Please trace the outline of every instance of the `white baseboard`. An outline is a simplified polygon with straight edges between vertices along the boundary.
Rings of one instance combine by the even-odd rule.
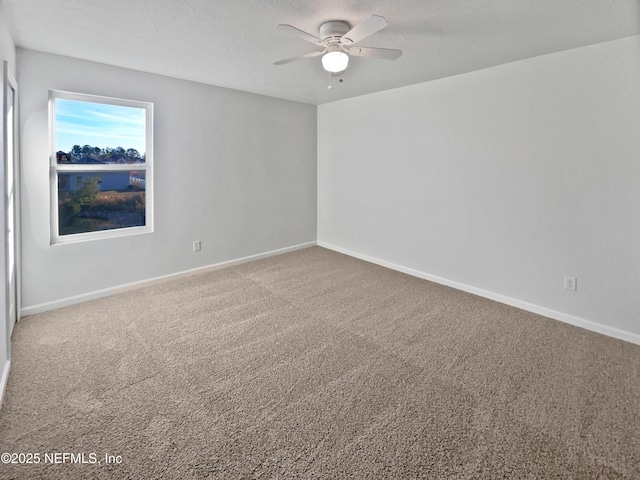
[[[0,409],[1,409],[8,381],[11,363],[9,359],[5,363],[0,380]]]
[[[433,275],[400,265],[319,241],[314,241],[206,266],[96,291],[36,305],[23,307],[21,311],[21,316],[31,315],[115,294],[156,284],[183,277],[241,264],[317,245],[340,253],[420,278],[457,289],[566,323],[622,340],[635,344],[640,345],[640,335],[605,325],[510,297]],[[2,382],[7,382],[5,376],[8,376],[8,364],[3,374]],[[0,388],[5,389],[2,383]]]
[[[315,241],[305,243],[261,253],[197,268],[126,284],[69,297],[49,302],[23,307],[21,310],[21,317],[25,317],[31,315],[68,306],[75,304],[145,287],[175,279],[228,267],[245,263],[310,247],[316,245]]]
[[[635,344],[640,345],[640,335],[605,325],[544,307],[533,304],[496,293],[433,275],[355,252],[323,242],[318,241],[317,245],[343,254],[420,278],[470,293],[521,309],[608,336]]]

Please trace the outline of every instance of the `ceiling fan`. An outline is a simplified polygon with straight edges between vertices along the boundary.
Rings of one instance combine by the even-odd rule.
[[[281,65],[308,58],[322,56],[322,65],[325,70],[335,75],[341,74],[348,67],[349,55],[394,60],[402,56],[402,50],[370,47],[355,46],[355,44],[386,27],[388,24],[382,16],[372,15],[353,28],[345,21],[329,21],[322,24],[319,28],[319,37],[310,34],[288,24],[280,24],[277,28],[282,31],[290,33],[316,45],[322,49],[275,62],[274,65]]]

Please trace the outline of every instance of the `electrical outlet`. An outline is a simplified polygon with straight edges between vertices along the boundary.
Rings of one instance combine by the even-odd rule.
[[[577,281],[576,277],[566,276],[564,278],[564,288],[571,291],[577,291]]]
[[[197,240],[193,242],[193,252],[197,252],[201,250],[201,241],[199,240]]]
[[[353,229],[348,229],[348,232],[347,233],[348,237],[354,237],[355,235],[355,233]]]

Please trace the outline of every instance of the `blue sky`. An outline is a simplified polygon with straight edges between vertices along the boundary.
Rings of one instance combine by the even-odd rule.
[[[138,150],[142,156],[145,152],[145,110],[140,108],[103,104],[56,98],[55,103],[56,139],[56,150],[69,152],[75,144],[82,146],[86,144],[103,149],[107,147],[115,148],[121,145],[124,149],[133,148]]]

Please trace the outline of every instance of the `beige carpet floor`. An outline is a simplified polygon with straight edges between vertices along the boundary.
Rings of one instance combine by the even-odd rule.
[[[386,478],[475,479],[640,479],[640,347],[315,247],[251,263],[184,278],[22,319],[13,335],[12,369],[0,418],[0,452],[40,453],[41,464],[0,465],[0,478],[255,479],[269,478],[368,479]],[[58,455],[58,463],[45,462],[44,454],[84,453],[86,463],[94,453],[99,463],[76,464]],[[114,455],[117,463],[105,464],[104,454]]]

